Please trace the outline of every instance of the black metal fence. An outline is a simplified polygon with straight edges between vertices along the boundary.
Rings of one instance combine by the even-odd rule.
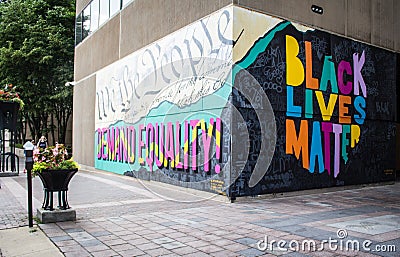
[[[0,176],[3,174],[19,174],[19,157],[15,154],[15,149],[17,130],[17,118],[19,106],[19,103],[0,101]]]

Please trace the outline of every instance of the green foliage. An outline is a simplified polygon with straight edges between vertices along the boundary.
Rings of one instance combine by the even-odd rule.
[[[44,163],[46,162],[39,163],[35,162],[33,166],[32,173],[34,175],[35,175],[40,172],[42,171],[50,168],[50,164],[48,163]]]
[[[33,134],[33,138],[38,138],[56,127],[60,128],[59,141],[64,142],[66,125],[72,112],[72,88],[65,86],[66,81],[73,81],[74,39],[75,5],[75,0],[12,0],[0,4],[0,84],[16,84],[21,94],[21,98],[25,103],[23,114]],[[54,117],[57,124],[48,124],[50,117]]]
[[[74,169],[79,168],[79,164],[78,166],[77,162],[73,161],[72,157],[71,159],[67,160],[64,161],[60,163],[59,168],[60,169],[66,169],[66,170],[70,169]]]
[[[22,110],[24,106],[24,102],[21,100],[19,95],[16,91],[16,87],[11,84],[9,84],[5,86],[4,89],[0,89],[0,101],[6,101],[15,102],[19,104],[19,109]]]

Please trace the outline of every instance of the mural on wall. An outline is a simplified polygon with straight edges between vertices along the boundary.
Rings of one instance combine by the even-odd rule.
[[[221,156],[220,152],[221,142],[221,130],[222,124],[220,118],[210,118],[209,122],[202,119],[186,121],[182,124],[178,121],[175,123],[169,122],[165,124],[161,123],[155,123],[139,124],[137,132],[135,126],[129,126],[125,127],[113,126],[101,129],[97,128],[97,160],[119,162],[131,164],[137,163],[142,166],[147,166],[152,173],[155,164],[160,168],[169,167],[179,169],[188,169],[197,170],[198,166],[203,166],[205,173],[210,171],[210,155],[211,139],[214,137],[216,159],[219,160]],[[197,152],[197,137],[201,137],[203,153],[204,158],[198,164],[196,155],[191,155],[189,161],[189,153]],[[220,164],[215,164],[213,167],[215,173],[220,173],[221,169]],[[184,141],[180,141],[183,133]],[[181,149],[183,149],[183,154],[181,155]]]
[[[394,53],[324,32],[238,7],[232,6],[220,10],[161,39],[96,72],[96,101],[95,162],[96,168],[127,175],[236,196],[375,182],[393,179],[395,139],[396,91],[396,57]],[[257,170],[257,163],[262,163],[261,171]],[[262,94],[256,90],[256,86],[261,89]]]
[[[337,71],[331,56],[323,56],[322,73],[320,78],[313,77],[312,42],[304,39],[304,44],[306,60],[306,68],[299,58],[299,42],[292,36],[286,34],[286,90],[287,94],[286,123],[286,153],[295,155],[298,160],[302,154],[302,166],[312,173],[316,171],[323,173],[326,169],[329,175],[331,171],[331,150],[334,156],[333,171],[335,179],[340,171],[340,158],[347,164],[349,147],[354,148],[359,141],[360,127],[364,122],[366,117],[366,105],[367,89],[361,71],[365,62],[365,51],[363,51],[360,58],[358,53],[353,53],[353,68],[347,60],[341,60],[337,66]],[[299,102],[303,102],[304,106],[294,104],[296,88],[304,98]],[[315,111],[323,121],[314,121],[314,100],[318,103],[319,109]],[[294,120],[299,117],[300,128],[296,129]],[[344,82],[344,78],[353,75],[353,81]],[[338,117],[332,117],[335,107],[338,111]],[[334,146],[330,145],[331,133],[334,138]],[[312,126],[311,134],[308,128]],[[329,96],[324,98],[324,93]]]
[[[229,108],[225,107],[231,92],[229,85],[229,75],[232,64],[232,48],[237,40],[232,37],[232,8],[225,8],[169,35],[135,52],[108,66],[96,73],[96,97],[95,167],[100,169],[142,178],[158,180],[183,186],[189,186],[184,183],[193,183],[190,187],[215,191],[215,184],[223,185],[218,187],[220,192],[229,173],[222,171],[229,158]]]
[[[235,83],[247,83],[242,79],[241,71],[245,70],[253,76],[262,87],[267,95],[274,110],[277,129],[277,141],[273,159],[263,179],[254,187],[249,187],[247,183],[258,159],[254,157],[260,152],[260,131],[263,121],[258,119],[251,102],[233,89],[233,102],[245,119],[256,120],[247,128],[251,131],[251,148],[245,169],[232,188],[231,195],[251,195],[265,193],[326,187],[340,185],[368,183],[393,179],[393,171],[395,163],[395,135],[396,93],[396,58],[394,53],[334,35],[281,20],[275,27],[268,30],[249,46],[246,55],[234,63],[240,71],[233,75]],[[234,26],[251,28],[248,20],[253,23],[254,18],[245,20],[250,15],[275,20],[275,18],[236,8]],[[237,141],[233,135],[233,149]]]

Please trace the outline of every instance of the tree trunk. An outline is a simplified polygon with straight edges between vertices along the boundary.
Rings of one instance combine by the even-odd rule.
[[[50,129],[52,137],[53,145],[56,145],[55,131],[56,127],[55,129],[56,126],[54,124],[54,114],[51,114],[50,119],[51,120]],[[57,140],[59,140],[58,138]]]

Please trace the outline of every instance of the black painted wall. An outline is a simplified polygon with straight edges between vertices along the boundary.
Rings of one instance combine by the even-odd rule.
[[[248,121],[247,126],[250,137],[250,151],[245,168],[231,188],[229,193],[231,197],[337,186],[378,182],[393,180],[396,167],[396,118],[398,122],[397,104],[399,100],[398,85],[398,70],[399,60],[395,53],[317,30],[304,32],[299,31],[291,23],[282,30],[276,33],[271,41],[246,70],[253,76],[262,87],[269,99],[274,111],[277,135],[276,147],[272,161],[263,178],[255,187],[249,187],[248,183],[260,152],[262,135],[260,127],[265,121],[259,120],[253,107],[251,102],[234,88],[232,95],[232,101],[234,105],[240,112],[243,118]],[[293,120],[298,137],[301,120],[305,120],[308,125],[308,147],[311,148],[312,142],[313,125],[316,120],[320,126],[323,120],[318,102],[314,91],[321,91],[326,104],[333,89],[331,80],[325,90],[312,90],[312,99],[313,113],[311,118],[305,118],[305,100],[306,78],[301,85],[293,87],[293,105],[302,107],[302,113],[295,114],[301,117],[291,117],[287,115],[288,109],[288,97],[286,47],[287,34],[294,37],[299,44],[299,52],[298,57],[306,70],[305,41],[311,42],[312,56],[312,77],[321,81],[325,58],[330,55],[335,69],[337,79],[338,65],[343,60],[349,62],[353,70],[353,74],[343,74],[344,82],[354,82],[354,67],[353,54],[357,54],[357,62],[361,62],[361,55],[365,53],[365,60],[361,70],[361,74],[366,86],[367,92],[364,97],[361,87],[359,94],[365,101],[365,107],[360,106],[354,107],[357,96],[353,90],[349,95],[351,99],[351,104],[346,104],[352,125],[358,125],[360,129],[359,141],[353,147],[347,146],[347,163],[340,153],[340,170],[336,177],[333,171],[335,145],[335,134],[330,134],[330,175],[325,165],[322,171],[318,171],[318,161],[315,160],[315,170],[305,169],[301,154],[298,159],[294,154],[288,154],[286,150],[287,138],[287,120]],[[338,98],[331,118],[327,123],[346,125],[339,121],[339,115]],[[240,147],[240,136],[232,134],[232,148]],[[235,77],[235,83],[251,83],[241,78],[241,71]],[[319,131],[322,141],[322,151],[325,159],[324,136],[323,131]],[[356,117],[360,118],[365,110],[365,118],[360,124],[356,122]],[[233,163],[238,156],[232,156]],[[336,94],[343,95],[340,90]]]

